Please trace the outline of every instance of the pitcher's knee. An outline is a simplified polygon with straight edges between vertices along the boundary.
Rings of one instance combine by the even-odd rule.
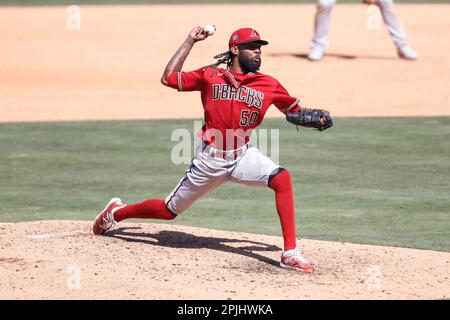
[[[172,220],[178,217],[179,216],[173,213],[171,211],[169,215],[167,215],[166,220]]]
[[[276,191],[280,191],[293,188],[292,187],[290,172],[284,168],[281,167],[277,169],[270,175],[268,182],[268,186],[272,189]]]
[[[162,216],[162,219],[167,220],[172,220],[179,216],[177,215],[180,213],[174,213],[172,208],[170,208],[165,202],[164,204],[164,208],[165,208],[164,212]]]

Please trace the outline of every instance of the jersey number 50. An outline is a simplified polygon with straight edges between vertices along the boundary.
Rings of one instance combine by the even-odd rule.
[[[252,112],[251,112],[248,110],[242,110],[241,113],[240,125],[243,126],[252,126],[256,121],[258,117],[259,113],[254,111]]]

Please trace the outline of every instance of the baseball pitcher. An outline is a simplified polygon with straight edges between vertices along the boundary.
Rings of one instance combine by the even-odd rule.
[[[198,199],[215,188],[228,181],[251,186],[269,187],[274,190],[277,211],[280,219],[284,243],[280,266],[310,273],[315,271],[315,266],[304,258],[297,246],[295,224],[294,201],[290,173],[265,156],[254,146],[249,143],[251,131],[260,125],[269,107],[273,105],[286,115],[286,120],[295,125],[315,128],[321,131],[332,126],[332,119],[326,110],[301,108],[297,98],[291,96],[285,88],[274,78],[259,72],[261,61],[261,46],[268,45],[267,41],[261,39],[259,33],[251,28],[242,28],[232,33],[228,45],[229,50],[216,56],[216,63],[188,72],[183,72],[182,67],[187,57],[196,43],[204,40],[209,36],[203,27],[197,27],[192,30],[168,63],[161,79],[162,85],[182,91],[200,91],[204,112],[204,124],[199,134],[201,142],[197,146],[195,155],[189,168],[170,194],[164,199],[149,199],[137,204],[126,205],[118,198],[113,198],[95,219],[93,227],[94,234],[101,235],[111,228],[118,222],[128,218],[172,220],[184,212]],[[226,68],[218,67],[225,62]]]

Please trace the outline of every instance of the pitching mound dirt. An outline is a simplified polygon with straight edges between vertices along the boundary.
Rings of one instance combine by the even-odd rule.
[[[42,221],[28,223],[0,224],[0,299],[230,299],[423,299],[450,298],[450,253],[388,247],[306,240],[300,242],[306,256],[316,264],[319,270],[317,274],[309,275],[283,269],[278,264],[282,239],[278,237],[158,224],[123,223],[105,236],[95,236],[90,233],[91,223],[72,221]]]

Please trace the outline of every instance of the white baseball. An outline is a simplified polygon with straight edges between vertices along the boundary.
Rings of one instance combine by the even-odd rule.
[[[204,30],[208,33],[209,36],[213,35],[215,33],[216,29],[215,25],[207,24],[209,25],[204,26]]]

